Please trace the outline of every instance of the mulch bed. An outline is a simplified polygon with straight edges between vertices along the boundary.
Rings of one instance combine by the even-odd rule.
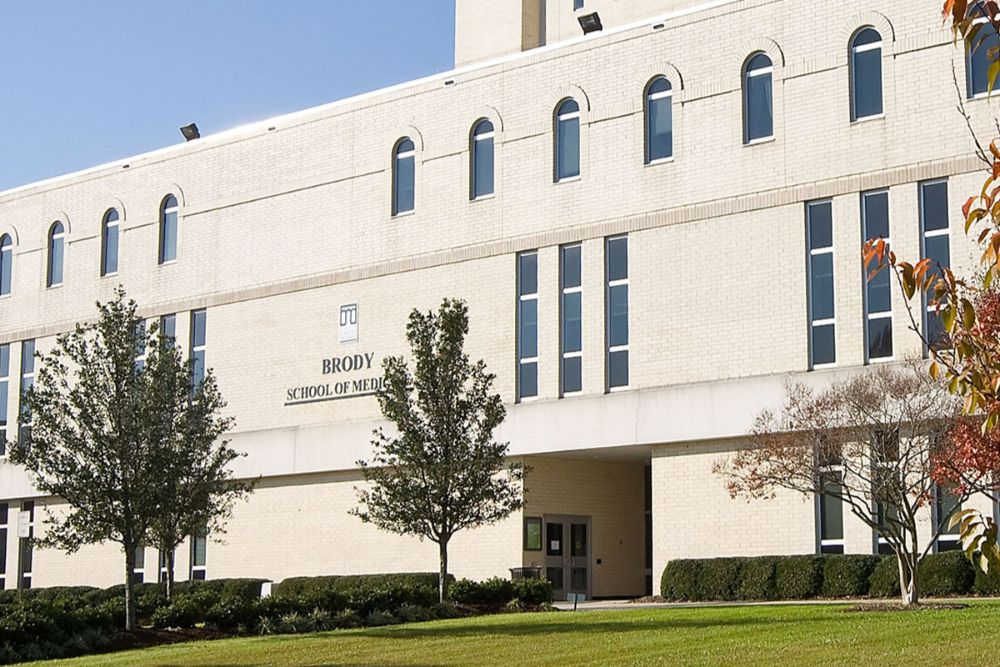
[[[106,647],[105,652],[112,652],[124,650],[147,648],[155,646],[184,642],[223,638],[230,635],[202,628],[168,630],[164,629],[141,628],[130,632],[123,631],[111,637],[111,643]]]

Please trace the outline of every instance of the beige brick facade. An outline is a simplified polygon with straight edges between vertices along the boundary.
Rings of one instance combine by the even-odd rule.
[[[981,182],[965,122],[956,112],[952,68],[963,78],[964,58],[939,20],[937,1],[871,3],[853,0],[816,6],[803,0],[586,0],[585,11],[599,11],[606,31],[581,38],[570,0],[505,0],[486,18],[479,0],[457,0],[456,70],[69,175],[0,193],[0,233],[13,237],[12,294],[0,297],[0,345],[10,344],[8,424],[16,422],[21,341],[33,338],[42,350],[122,283],[150,317],[176,312],[179,344],[187,350],[191,310],[207,309],[207,357],[236,420],[233,445],[249,454],[236,465],[238,474],[265,478],[249,502],[238,507],[223,543],[209,543],[208,576],[282,576],[436,568],[434,545],[379,533],[347,514],[379,412],[372,396],[286,406],[295,388],[372,379],[385,356],[405,353],[404,325],[410,308],[432,309],[445,297],[464,297],[470,308],[469,354],[485,360],[510,411],[499,436],[535,467],[527,482],[524,513],[456,538],[451,559],[457,576],[498,576],[539,556],[521,550],[522,518],[552,514],[592,518],[592,595],[640,594],[645,581],[644,468],[652,474],[653,579],[670,557],[815,551],[815,503],[791,496],[754,504],[731,500],[710,464],[740,443],[757,411],[778,401],[787,376],[818,384],[865,364],[860,193],[888,189],[893,247],[903,257],[920,255],[919,182],[948,178],[952,266],[967,272],[975,266],[972,245],[961,233],[960,201]],[[831,199],[833,213],[837,368],[810,372],[805,202]],[[629,235],[629,390],[607,392],[605,237]],[[583,393],[560,399],[559,245],[582,243]],[[539,251],[538,398],[517,401],[517,252]],[[849,38],[867,24],[882,33],[883,117],[850,122]],[[749,146],[742,142],[742,66],[752,52],[765,51],[773,62],[774,140]],[[89,547],[70,557],[36,551],[33,585],[119,580],[113,547]],[[656,74],[673,84],[673,157],[661,163],[644,165],[644,89]],[[580,179],[553,183],[554,108],[567,96],[580,103]],[[483,117],[496,127],[495,194],[469,201],[470,130]],[[415,211],[391,216],[392,149],[403,135],[416,144]],[[0,461],[0,501],[10,500],[6,585],[14,586],[18,564],[15,509],[35,495],[23,471]],[[169,192],[180,201],[177,262],[157,265],[159,204]],[[47,229],[58,219],[67,227],[65,279],[60,287],[45,288]],[[110,207],[121,214],[119,271],[100,278],[101,218]],[[897,358],[920,349],[894,296],[894,346]],[[359,341],[338,344],[339,308],[358,304]],[[980,98],[966,103],[974,127],[989,133],[997,102]],[[370,354],[371,368],[324,375],[323,360]],[[870,531],[848,524],[848,550],[871,551]],[[154,576],[156,554],[147,550],[147,580]],[[483,36],[508,15],[511,24]]]

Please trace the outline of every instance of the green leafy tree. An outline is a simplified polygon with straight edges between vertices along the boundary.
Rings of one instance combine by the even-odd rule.
[[[220,415],[226,404],[210,369],[200,382],[194,383],[194,368],[192,360],[184,361],[178,348],[171,341],[160,337],[156,371],[149,379],[153,394],[164,398],[165,411],[154,416],[154,440],[163,445],[155,450],[155,467],[161,475],[163,484],[159,492],[160,506],[151,524],[149,543],[157,547],[165,556],[166,580],[166,598],[172,598],[174,575],[174,558],[177,547],[189,536],[223,533],[236,502],[246,497],[253,489],[254,481],[235,479],[229,465],[243,454],[236,452],[222,436],[233,427],[234,419]]]
[[[40,361],[34,386],[24,393],[28,409],[22,416],[21,437],[9,446],[10,461],[25,466],[39,492],[64,500],[67,506],[46,516],[47,530],[37,543],[75,553],[84,544],[114,542],[123,547],[126,630],[137,627],[132,580],[136,550],[149,542],[153,528],[176,498],[168,493],[181,474],[174,454],[184,449],[199,451],[187,441],[197,440],[204,451],[203,438],[220,436],[219,427],[229,427],[230,421],[214,416],[222,401],[216,396],[202,403],[205,392],[175,391],[173,385],[190,372],[179,373],[176,352],[167,346],[157,344],[157,325],[146,328],[134,301],[127,300],[124,288],[117,288],[114,300],[98,305],[98,318],[94,323],[78,324],[72,332],[59,335],[50,353],[37,355]],[[140,352],[147,351],[144,363],[136,363]]]
[[[448,543],[458,531],[499,521],[522,507],[523,465],[507,460],[508,444],[494,441],[493,434],[506,415],[500,396],[491,392],[495,376],[487,371],[484,361],[471,363],[463,348],[468,329],[468,311],[464,301],[444,299],[437,314],[412,311],[406,330],[414,365],[412,373],[404,357],[388,357],[384,362],[384,383],[377,397],[384,416],[396,426],[390,435],[380,428],[374,432],[372,460],[357,462],[370,486],[358,491],[359,507],[352,510],[354,515],[387,531],[426,538],[439,545],[439,599],[447,599]]]

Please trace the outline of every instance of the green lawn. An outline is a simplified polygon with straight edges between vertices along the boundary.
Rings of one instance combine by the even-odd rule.
[[[319,634],[210,641],[38,664],[83,666],[166,665],[395,665],[399,666],[478,665],[746,665],[966,665],[995,664],[1000,634],[1000,602],[981,602],[961,610],[845,613],[842,606],[762,606],[549,613],[494,616]]]

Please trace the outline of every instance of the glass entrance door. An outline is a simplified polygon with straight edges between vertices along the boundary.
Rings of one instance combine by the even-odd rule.
[[[591,522],[589,517],[545,517],[545,552],[546,576],[553,585],[553,596],[555,600],[565,600],[568,593],[583,593],[590,599],[591,583]]]

